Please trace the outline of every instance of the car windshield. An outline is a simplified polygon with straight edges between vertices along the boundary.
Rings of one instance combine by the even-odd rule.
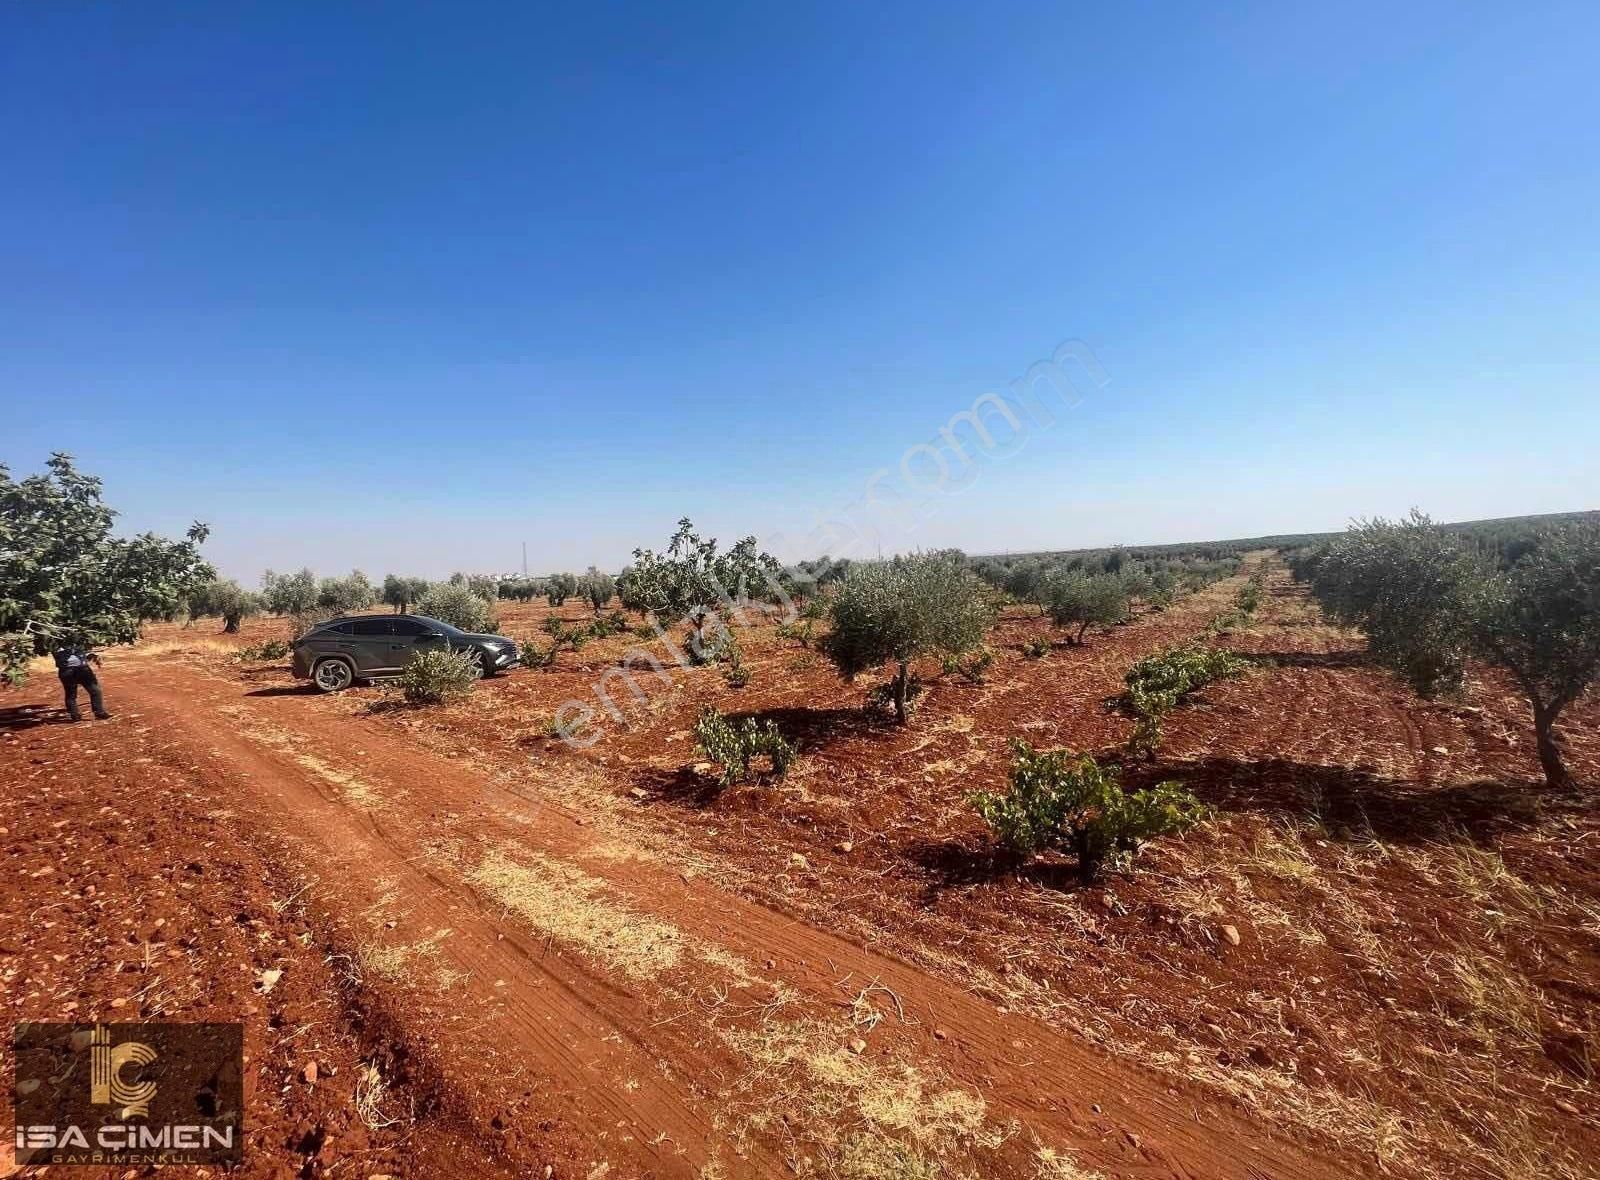
[[[418,621],[438,630],[449,636],[459,637],[468,633],[448,623],[426,616],[417,615],[412,617]]]

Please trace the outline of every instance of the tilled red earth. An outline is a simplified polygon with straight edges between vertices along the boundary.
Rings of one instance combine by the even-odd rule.
[[[252,1169],[370,1175],[540,1175],[1038,1176],[1589,1175],[1600,1147],[1593,1098],[1600,946],[1600,835],[1593,791],[1557,799],[1539,785],[1523,710],[1505,686],[1481,677],[1459,703],[1421,704],[1361,661],[1359,640],[1329,629],[1280,573],[1258,621],[1217,641],[1271,658],[1245,677],[1211,687],[1171,719],[1160,759],[1129,776],[1181,780],[1218,809],[1212,823],[1149,851],[1132,874],[1080,888],[1068,860],[1018,865],[997,856],[966,798],[1005,782],[1008,739],[1112,753],[1129,723],[1105,704],[1136,657],[1203,633],[1237,588],[1225,583],[1077,647],[1029,660],[1021,647],[1053,629],[1013,608],[990,639],[998,655],[980,683],[922,668],[931,689],[906,730],[872,719],[816,652],[761,626],[741,634],[751,684],[733,690],[714,667],[635,676],[644,702],[610,682],[627,719],[582,753],[548,738],[548,720],[565,698],[584,699],[634,640],[624,635],[482,685],[466,703],[422,712],[388,707],[376,688],[322,698],[294,686],[281,669],[231,666],[215,636],[171,628],[108,660],[108,694],[124,715],[102,726],[24,726],[13,712],[0,751],[9,809],[31,808],[33,778],[52,772],[62,814],[8,823],[8,851],[30,864],[7,928],[37,940],[9,948],[7,994],[21,1018],[61,1018],[70,991],[85,1012],[136,992],[109,989],[94,899],[173,898],[175,922],[195,930],[187,1007],[139,1008],[140,1018],[245,1019],[252,1062]],[[775,721],[803,750],[784,783],[718,789],[693,750],[692,723],[702,704]],[[124,839],[111,876],[74,881],[58,927],[32,915],[107,820],[151,835]],[[1600,764],[1600,707],[1587,700],[1567,723],[1579,780],[1593,784]],[[371,1065],[389,1088],[380,1118],[356,1111],[354,1080]],[[71,780],[53,762],[81,744],[100,754],[93,777]],[[536,639],[545,608],[506,607],[505,631]],[[276,988],[258,996],[256,971],[288,963]],[[270,619],[249,624],[243,642],[275,633]],[[187,995],[174,974],[147,995]],[[319,1080],[303,1077],[314,1044]]]
[[[1010,738],[1119,757],[1130,723],[1107,704],[1135,658],[1201,636],[1230,603],[1236,580],[1073,649],[1044,621],[1014,607],[991,638],[998,657],[980,685],[924,667],[932,690],[904,732],[862,713],[862,686],[845,686],[817,654],[760,629],[742,640],[753,682],[735,691],[712,668],[681,672],[671,691],[640,674],[650,702],[582,755],[542,736],[542,724],[565,695],[587,700],[611,650],[561,657],[571,667],[493,685],[494,702],[403,721],[439,747],[506,768],[525,758],[600,768],[595,804],[721,868],[741,891],[919,963],[1002,1003],[1244,1100],[1403,1174],[1587,1176],[1600,1143],[1593,1091],[1600,1049],[1600,704],[1593,693],[1566,717],[1572,765],[1584,788],[1565,797],[1543,787],[1525,706],[1501,678],[1481,668],[1460,701],[1422,702],[1364,661],[1360,638],[1328,627],[1280,569],[1258,620],[1212,641],[1262,658],[1256,671],[1203,692],[1170,720],[1158,762],[1129,766],[1132,783],[1176,778],[1218,809],[1205,830],[1151,849],[1134,873],[1083,890],[1066,858],[1019,866],[998,855],[966,801],[973,791],[1004,786]],[[782,785],[719,789],[696,765],[691,726],[701,704],[772,720],[802,744],[803,760]],[[1043,660],[1027,659],[1022,645],[1039,637],[1058,644]]]
[[[227,807],[230,791],[156,720],[121,701],[112,720],[74,726],[60,723],[47,680],[23,694],[8,694],[0,711],[0,843],[5,886],[0,895],[0,994],[8,1026],[24,1021],[243,1022],[246,1060],[246,1147],[239,1175],[324,1175],[336,1161],[341,1175],[513,1175],[476,1141],[481,1131],[454,1118],[430,1077],[397,1053],[390,1014],[357,991],[329,960],[330,950],[284,883],[287,874],[239,833],[239,816]],[[153,1169],[72,1168],[71,1175],[155,1174]],[[366,1101],[375,1068],[385,1088],[370,1107]],[[0,1157],[0,1175],[16,1171],[10,1142]],[[172,1167],[163,1173],[215,1175],[215,1169]]]

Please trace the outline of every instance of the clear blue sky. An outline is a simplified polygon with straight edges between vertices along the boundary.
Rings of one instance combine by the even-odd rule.
[[[1173,5],[616,5],[57,2],[0,6],[0,459],[20,475],[63,448],[104,479],[126,527],[178,531],[194,516],[213,522],[212,558],[248,583],[266,566],[423,572],[515,568],[525,539],[534,570],[620,564],[635,543],[659,545],[684,513],[718,534],[799,535],[860,496],[866,478],[1071,337],[1090,344],[1111,382],[931,511],[914,535],[879,537],[885,548],[954,543],[975,551],[1165,541],[1340,527],[1350,516],[1422,507],[1450,519],[1600,506],[1600,85],[1600,9],[1593,4]]]

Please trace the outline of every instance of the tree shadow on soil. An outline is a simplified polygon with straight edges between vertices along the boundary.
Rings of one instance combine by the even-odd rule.
[[[294,684],[283,684],[255,689],[245,694],[248,697],[311,696],[318,695],[318,691],[314,685],[309,683],[296,683]]]
[[[1343,649],[1330,652],[1276,651],[1255,651],[1242,653],[1252,660],[1267,664],[1284,667],[1339,669],[1355,668],[1372,666],[1372,662],[1366,652],[1360,649]]]
[[[1582,788],[1554,794],[1541,781],[1482,781],[1434,786],[1386,778],[1369,771],[1314,765],[1279,759],[1245,760],[1216,757],[1124,764],[1123,785],[1129,791],[1174,779],[1219,811],[1272,813],[1316,823],[1328,839],[1346,842],[1376,841],[1405,845],[1467,841],[1485,845],[1499,835],[1529,829],[1555,816],[1593,812],[1596,800]],[[914,839],[904,847],[904,855],[928,874],[922,898],[930,905],[943,891],[1014,879],[1066,893],[1083,888],[1073,858],[1057,853],[1029,862],[981,836]],[[1121,761],[1120,748],[1095,752],[1102,764]]]
[[[731,713],[727,719],[734,724],[742,724],[748,717],[761,727],[772,721],[784,737],[803,751],[825,748],[834,741],[880,732],[888,732],[896,728],[887,715],[860,708],[834,708],[820,709],[789,707]]]
[[[21,731],[49,723],[59,715],[64,715],[60,709],[50,706],[31,704],[0,709],[0,733]]]
[[[906,846],[906,856],[930,875],[923,889],[923,904],[932,904],[939,894],[949,890],[994,883],[1007,878],[1025,881],[1059,892],[1075,892],[1083,887],[1075,860],[1053,856],[1038,860],[1025,858],[998,844],[985,841],[977,845],[957,838],[915,839]]]
[[[700,809],[710,807],[722,794],[724,789],[716,775],[695,773],[690,767],[682,767],[675,770],[652,768],[642,769],[631,775],[633,790],[645,792],[644,801],[669,803]]]
[[[1203,801],[1225,811],[1274,812],[1320,823],[1331,839],[1346,841],[1376,840],[1404,844],[1457,840],[1464,836],[1481,843],[1503,833],[1530,828],[1551,815],[1587,809],[1579,793],[1553,795],[1542,782],[1481,780],[1469,783],[1437,785],[1390,779],[1366,770],[1314,765],[1279,759],[1244,760],[1222,757],[1128,765],[1123,781],[1129,790],[1170,779],[1179,781]]]

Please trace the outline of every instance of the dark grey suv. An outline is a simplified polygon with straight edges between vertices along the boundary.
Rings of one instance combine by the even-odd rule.
[[[299,637],[292,646],[292,669],[297,677],[310,679],[324,692],[342,691],[356,681],[400,674],[409,661],[420,652],[447,648],[469,654],[483,675],[492,675],[508,668],[520,658],[516,644],[503,636],[464,632],[446,623],[426,616],[385,614],[341,617],[315,626]]]

